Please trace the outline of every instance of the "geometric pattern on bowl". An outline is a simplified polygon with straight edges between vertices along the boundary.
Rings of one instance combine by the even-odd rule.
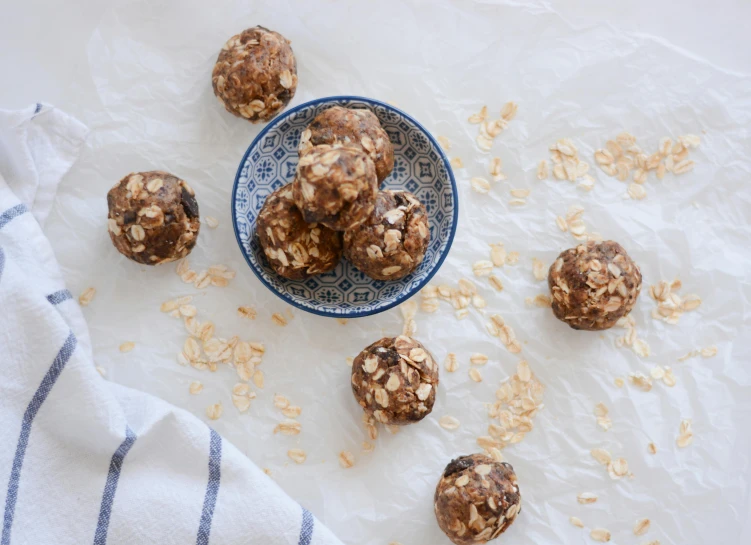
[[[355,318],[382,312],[406,300],[426,285],[439,268],[451,247],[457,224],[458,208],[456,183],[448,160],[436,140],[414,119],[391,105],[363,97],[339,96],[314,100],[291,109],[271,121],[252,142],[239,165],[232,193],[232,211],[233,225],[238,244],[250,268],[265,286],[285,301],[300,309],[323,316]],[[293,181],[298,159],[297,147],[302,132],[317,114],[333,105],[368,109],[374,113],[389,136],[394,149],[394,168],[381,187],[391,189],[404,189],[414,193],[427,208],[431,238],[424,260],[414,272],[400,280],[386,281],[372,280],[343,258],[333,271],[301,281],[290,280],[277,275],[269,266],[255,233],[255,221],[267,196],[278,188]]]

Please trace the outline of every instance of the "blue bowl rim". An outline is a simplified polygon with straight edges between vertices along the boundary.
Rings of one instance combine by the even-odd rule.
[[[307,312],[320,316],[338,318],[357,318],[375,315],[395,307],[410,298],[428,284],[441,267],[451,249],[457,228],[459,207],[457,184],[449,161],[441,146],[429,131],[411,116],[401,110],[387,103],[374,99],[353,95],[340,95],[320,98],[295,106],[269,122],[254,139],[248,147],[238,167],[233,186],[231,201],[231,217],[236,240],[244,259],[254,274],[263,285],[278,297],[293,306]],[[384,306],[363,312],[359,312],[354,308],[344,313],[339,313],[314,309],[301,305],[290,296],[280,292],[265,280],[251,261],[240,239],[236,218],[236,198],[240,176],[251,150],[267,132],[292,114],[304,108],[324,103],[333,103],[339,101],[358,101],[395,111],[412,123],[426,135],[440,155],[444,163],[450,180],[454,206],[453,211],[452,226],[444,252],[428,274],[418,285],[396,297],[394,301]]]

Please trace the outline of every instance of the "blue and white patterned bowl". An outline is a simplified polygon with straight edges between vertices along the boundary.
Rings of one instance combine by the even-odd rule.
[[[234,229],[239,246],[249,266],[263,284],[285,301],[305,311],[324,316],[355,318],[382,312],[406,300],[426,285],[439,268],[448,253],[454,237],[458,215],[457,188],[449,162],[436,141],[420,124],[403,112],[383,102],[355,96],[338,96],[315,100],[293,108],[271,121],[258,135],[245,153],[237,173],[232,194],[232,213]],[[367,277],[343,258],[334,271],[300,281],[288,280],[276,274],[269,266],[255,234],[255,222],[267,196],[277,189],[293,180],[298,160],[298,144],[302,132],[317,114],[334,105],[371,110],[379,119],[394,147],[395,162],[393,170],[382,186],[391,189],[404,189],[414,193],[427,208],[430,226],[431,239],[424,260],[416,271],[402,279],[393,281],[378,281]]]

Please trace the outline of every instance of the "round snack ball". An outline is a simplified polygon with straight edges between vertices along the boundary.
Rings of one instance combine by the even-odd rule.
[[[392,170],[394,165],[394,156],[393,147],[387,134],[380,124],[379,120],[370,110],[362,109],[350,109],[339,106],[333,106],[317,115],[302,134],[299,146],[299,150],[301,154],[313,146],[324,144],[333,144],[354,145],[363,149],[371,158],[375,165],[378,182],[382,182]]]
[[[447,465],[437,486],[434,497],[434,510],[439,526],[452,542],[458,545],[466,545],[484,543],[497,537],[511,525],[521,510],[521,498],[516,476],[511,465],[504,462],[498,462],[484,454],[473,454],[454,459]]]
[[[394,338],[383,338],[364,349],[353,361],[351,380],[352,388],[355,398],[369,416],[374,417],[377,422],[393,425],[405,425],[420,421],[431,412],[435,401],[436,391],[439,381],[438,366],[431,354],[421,343],[409,337],[402,335]]]
[[[256,231],[262,248],[272,268],[281,276],[295,280],[302,280],[314,275],[327,272],[335,268],[342,255],[341,234],[322,225],[306,223],[294,202],[292,185],[289,184],[278,189],[267,197],[256,221]]]
[[[378,193],[373,211],[367,220],[360,226],[345,232],[344,237],[345,257],[367,276],[377,280],[394,280],[402,278],[414,271],[423,260],[430,240],[430,233],[426,208],[413,194],[405,191],[382,190]]]
[[[359,149],[351,147],[333,147],[326,144],[310,148],[300,159],[293,185],[293,193],[294,199],[306,222],[313,223],[317,222],[335,230],[342,231],[358,226],[366,220],[373,210],[378,189],[378,184],[372,160]]]
[[[549,269],[548,282],[552,296],[552,308],[556,317],[575,329],[596,331],[611,328],[620,318],[625,316],[631,311],[641,290],[642,278],[639,268],[618,243],[611,241],[598,242],[590,241],[562,252]]]
[[[199,210],[193,189],[185,181],[162,170],[129,174],[122,179],[108,192],[108,229],[112,242],[120,253],[132,260],[147,265],[154,265],[180,259],[188,255],[196,243],[200,227]]]
[[[212,83],[215,94],[227,111],[237,116],[245,118],[254,123],[268,121],[278,114],[290,101],[294,96],[298,81],[295,57],[289,41],[280,34],[260,26],[256,26],[230,38],[225,44],[220,52],[212,73]]]

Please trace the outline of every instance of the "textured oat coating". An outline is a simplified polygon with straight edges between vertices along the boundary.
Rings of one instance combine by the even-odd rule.
[[[268,121],[282,111],[294,96],[297,84],[296,60],[289,41],[280,34],[260,26],[256,26],[230,38],[220,52],[212,73],[212,85],[216,96],[228,112],[255,123]]]
[[[108,228],[111,239],[118,251],[133,261],[148,265],[154,265],[179,259],[188,255],[196,243],[200,227],[199,210],[193,189],[184,181],[162,170],[128,174],[108,192]]]
[[[393,280],[402,278],[415,270],[423,260],[430,241],[430,233],[426,208],[413,194],[405,191],[382,190],[378,193],[374,209],[369,218],[360,226],[344,233],[345,257],[367,276],[378,280]]]
[[[379,422],[392,425],[405,425],[420,421],[432,411],[439,381],[438,366],[431,354],[421,343],[409,337],[403,335],[395,338],[383,338],[364,349],[353,361],[351,380],[352,388],[355,398],[367,414]]]
[[[575,329],[596,331],[611,328],[622,317],[627,315],[632,309],[640,292],[642,284],[642,277],[638,267],[618,243],[611,241],[598,242],[590,241],[562,252],[549,269],[548,282],[552,297],[552,308],[556,317]]]
[[[306,223],[294,202],[292,184],[287,184],[268,196],[257,219],[256,232],[270,266],[280,275],[290,279],[299,280],[334,269],[341,258],[342,252],[341,234],[322,225]]]
[[[520,511],[521,498],[516,476],[511,465],[504,462],[498,462],[483,454],[474,454],[453,459],[445,469],[437,485],[434,497],[434,509],[438,524],[450,540],[457,545],[481,544],[496,538],[511,525]]]
[[[372,160],[358,148],[350,147],[334,147],[327,145],[320,145],[311,148],[303,154],[299,161],[295,178],[293,182],[293,194],[295,201],[305,220],[310,223],[320,223],[334,230],[342,231],[356,227],[366,220],[373,210],[378,189],[378,184]]]
[[[375,165],[378,182],[382,182],[392,171],[394,164],[394,156],[393,147],[386,132],[381,126],[379,120],[371,111],[363,109],[350,109],[339,106],[333,106],[317,115],[307,128],[302,134],[299,149],[301,154],[313,146],[324,144],[338,144],[358,146],[370,156]]]

